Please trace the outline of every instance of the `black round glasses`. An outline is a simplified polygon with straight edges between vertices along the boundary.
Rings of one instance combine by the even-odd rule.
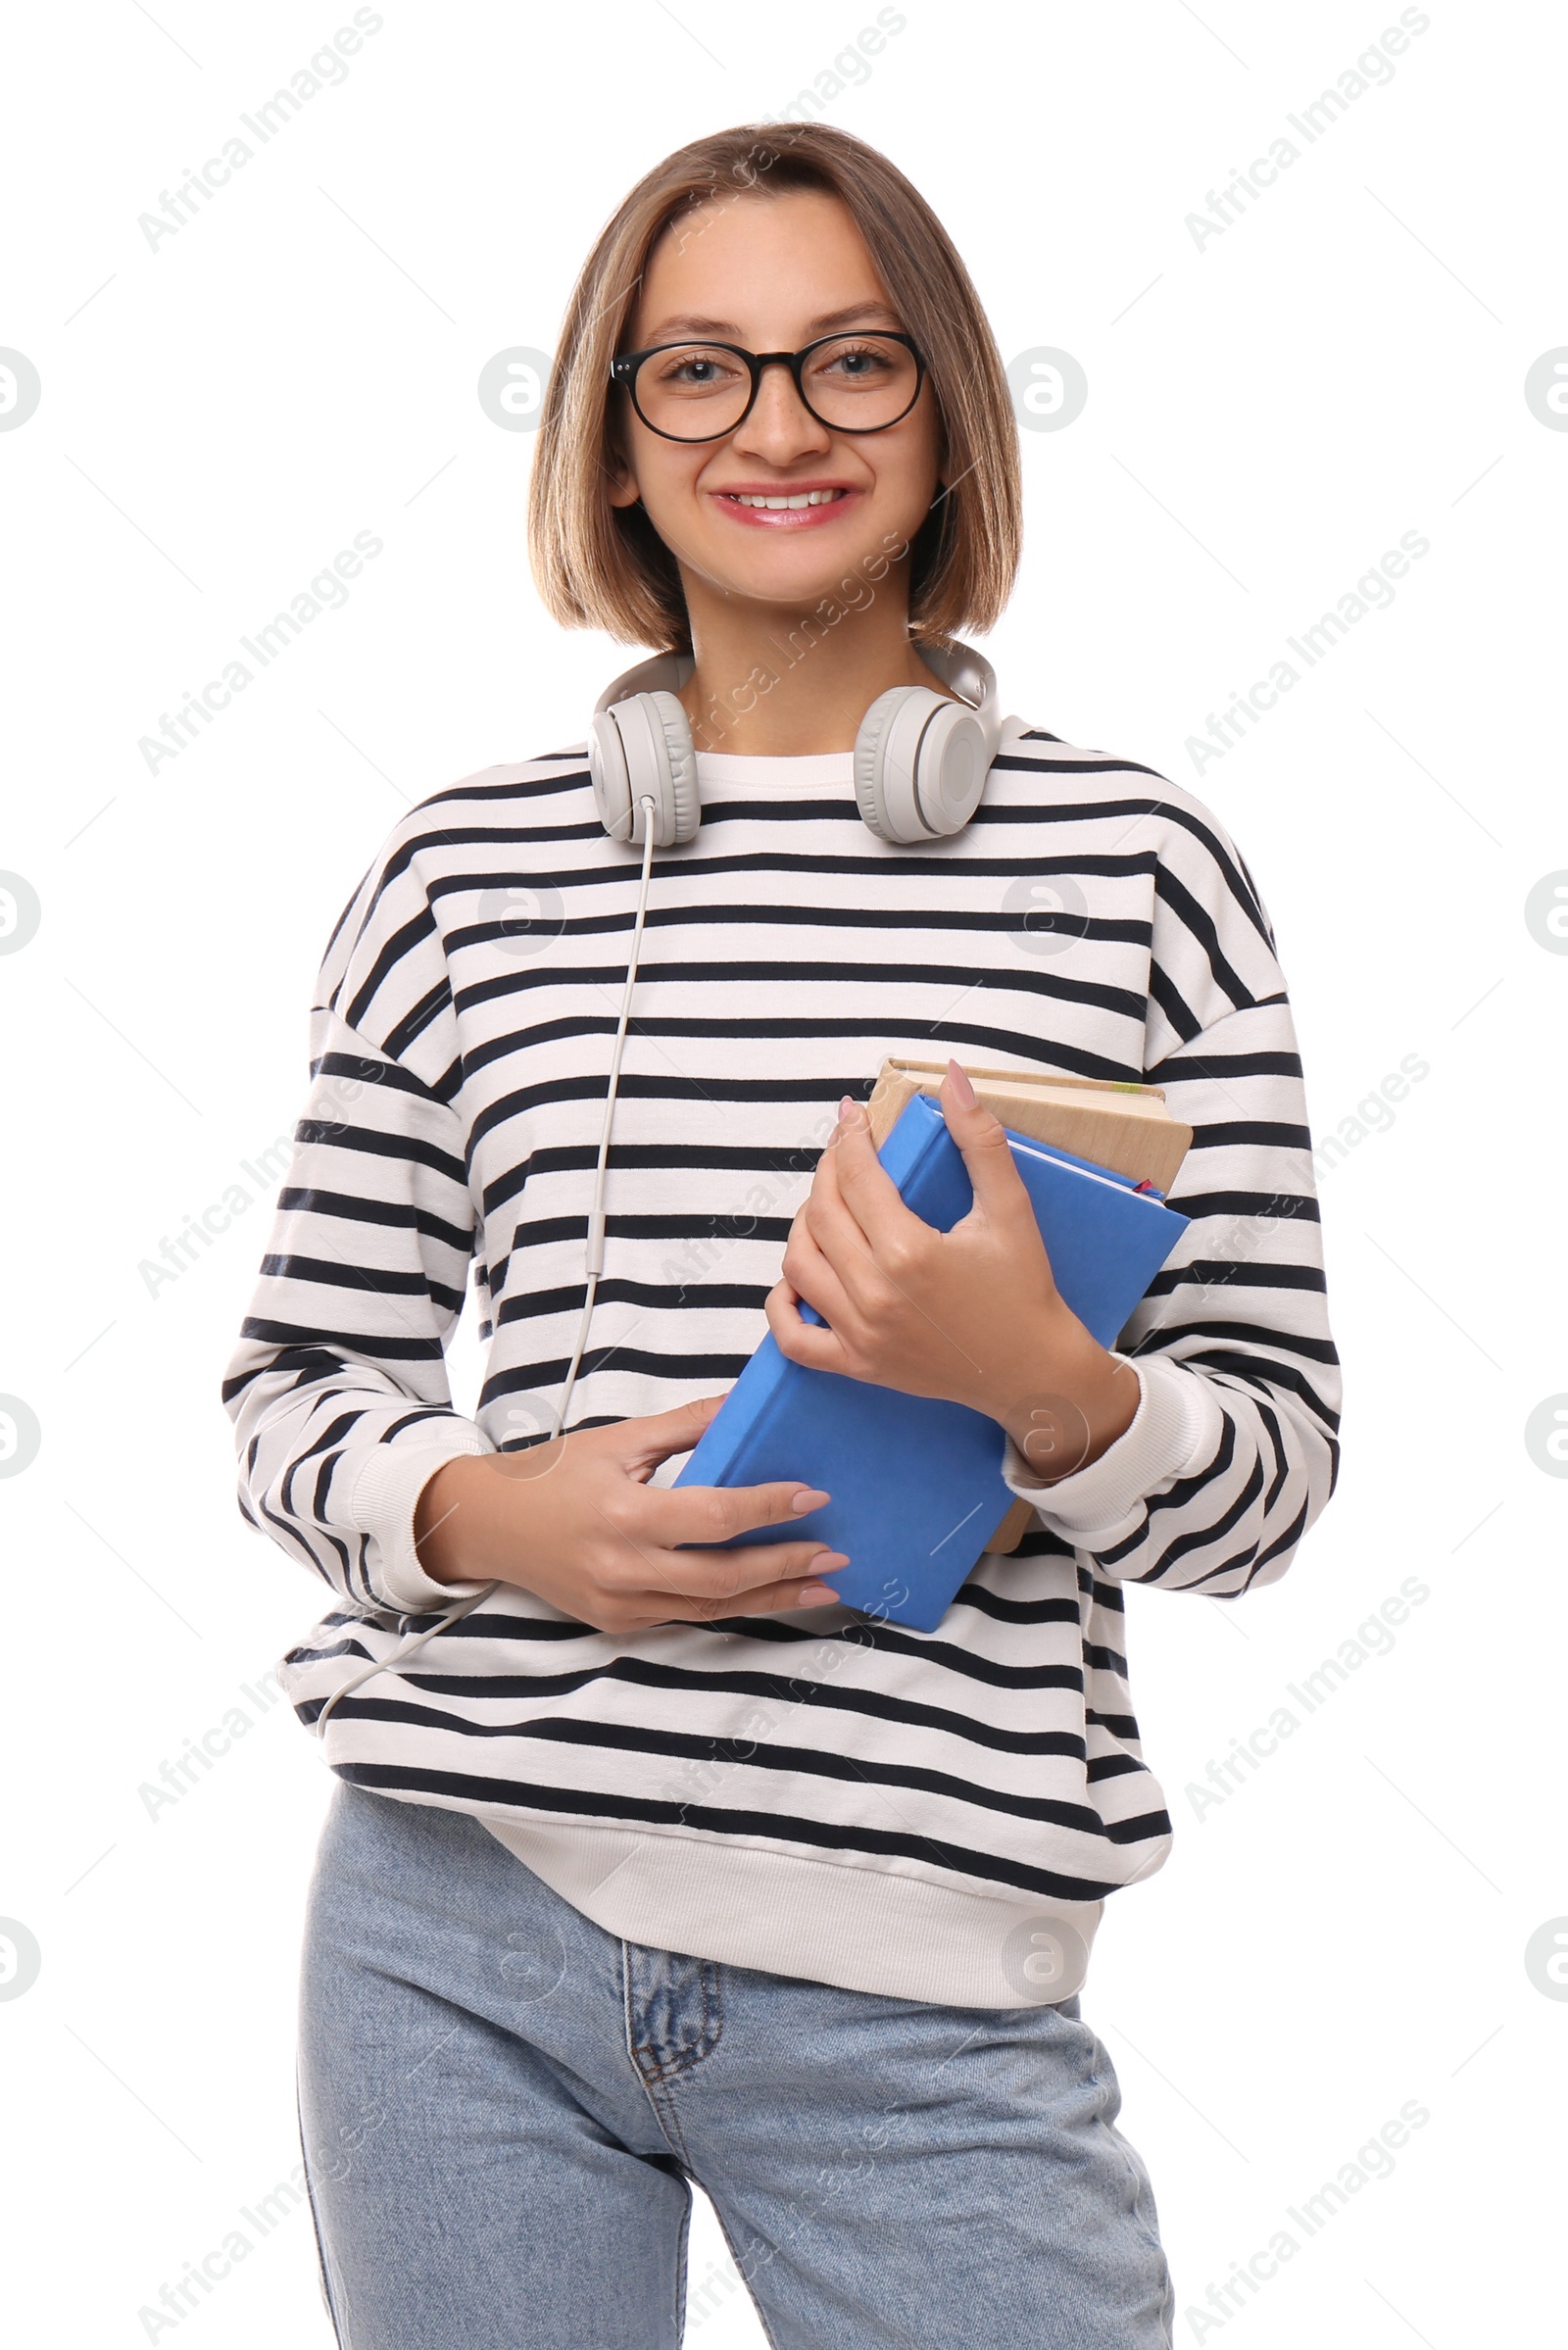
[[[739,427],[754,407],[766,367],[788,367],[802,403],[815,419],[836,432],[877,432],[901,420],[916,403],[927,366],[912,339],[900,331],[879,331],[821,337],[798,351],[757,354],[728,343],[692,340],[657,346],[612,359],[611,377],[628,391],[639,418],[658,435],[676,441],[699,442],[721,439]]]

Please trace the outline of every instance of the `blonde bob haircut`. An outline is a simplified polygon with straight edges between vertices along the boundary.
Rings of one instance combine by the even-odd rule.
[[[1004,367],[976,290],[947,232],[921,195],[885,156],[843,129],[811,122],[743,124],[695,141],[662,161],[629,192],[591,251],[571,296],[544,401],[529,490],[527,551],[538,593],[558,624],[601,629],[619,641],[670,652],[691,652],[690,629],[677,567],[640,504],[616,510],[606,493],[618,462],[610,364],[622,345],[654,243],[670,223],[702,205],[812,189],[838,197],[858,226],[902,324],[927,359],[926,390],[937,399],[940,417],[939,465],[946,487],[910,542],[909,625],[913,640],[940,643],[993,626],[1011,591],[1021,549],[1021,493],[1017,431]]]

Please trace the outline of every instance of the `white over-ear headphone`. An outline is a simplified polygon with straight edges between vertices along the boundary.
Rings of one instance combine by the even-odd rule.
[[[641,869],[617,1025],[614,1033],[584,1252],[585,1294],[569,1366],[556,1406],[551,1438],[561,1436],[588,1341],[605,1255],[606,1181],[619,1079],[649,898],[654,851],[689,842],[701,827],[701,807],[691,727],[675,691],[693,673],[693,657],[665,653],[616,677],[596,706],[589,736],[589,768],[600,815],[611,838],[641,847]],[[921,659],[972,707],[964,707],[919,685],[895,686],[873,701],[857,732],[853,778],[859,814],[874,834],[894,844],[919,843],[958,833],[974,813],[1001,744],[1026,731],[1023,719],[999,716],[995,674],[981,654],[955,641],[951,648],[921,647]],[[318,1712],[313,1726],[318,1738],[338,1700],[382,1672],[393,1672],[500,1588],[489,1581],[383,1659],[367,1665],[336,1689]]]
[[[957,704],[919,684],[893,687],[872,702],[858,728],[854,754],[854,785],[859,812],[870,831],[890,843],[912,844],[956,834],[973,815],[1004,736],[1023,732],[1022,720],[1000,717],[996,679],[990,663],[975,650],[956,642],[949,648],[921,646],[920,657],[964,701]],[[641,802],[653,801],[653,845],[663,850],[692,840],[700,829],[701,806],[690,721],[676,694],[695,668],[692,655],[664,653],[617,676],[599,699],[590,727],[588,760],[599,812],[608,835],[618,842],[641,843]]]

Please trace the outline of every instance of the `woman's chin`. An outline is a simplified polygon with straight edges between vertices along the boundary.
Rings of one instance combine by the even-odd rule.
[[[728,601],[810,612],[828,598],[841,608],[864,607],[872,600],[874,580],[885,577],[891,561],[902,550],[895,531],[891,548],[881,532],[868,536],[861,531],[853,544],[776,540],[736,551],[732,541],[716,546],[709,542],[680,553],[679,563],[700,574],[712,591]]]

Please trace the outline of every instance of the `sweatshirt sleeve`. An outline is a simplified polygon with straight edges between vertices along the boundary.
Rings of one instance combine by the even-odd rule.
[[[1004,1472],[1011,1491],[1034,1503],[1043,1522],[1108,1578],[1229,1597],[1283,1575],[1332,1493],[1338,1472],[1341,1376],[1328,1322],[1319,1215],[1301,1065],[1271,925],[1245,864],[1206,809],[1175,793],[1155,873],[1145,1080],[1163,1087],[1168,1109],[1194,1127],[1194,1142],[1168,1197],[1189,1227],[1116,1342],[1140,1381],[1140,1401],[1129,1429],[1087,1468],[1043,1486],[1010,1443]]]
[[[310,1018],[311,1083],[255,1293],[221,1387],[239,1453],[239,1507],[245,1519],[352,1603],[401,1612],[438,1608],[485,1588],[477,1583],[438,1583],[420,1568],[413,1545],[414,1511],[423,1485],[447,1459],[496,1449],[477,1423],[454,1410],[443,1347],[460,1315],[475,1233],[460,1121],[440,1067],[440,1017],[421,1022],[423,1075],[397,1046],[410,1025],[394,1016],[404,998],[439,1000],[445,961],[429,916],[400,925],[398,898],[411,890],[409,867],[390,875],[385,860],[366,878],[329,943]]]

